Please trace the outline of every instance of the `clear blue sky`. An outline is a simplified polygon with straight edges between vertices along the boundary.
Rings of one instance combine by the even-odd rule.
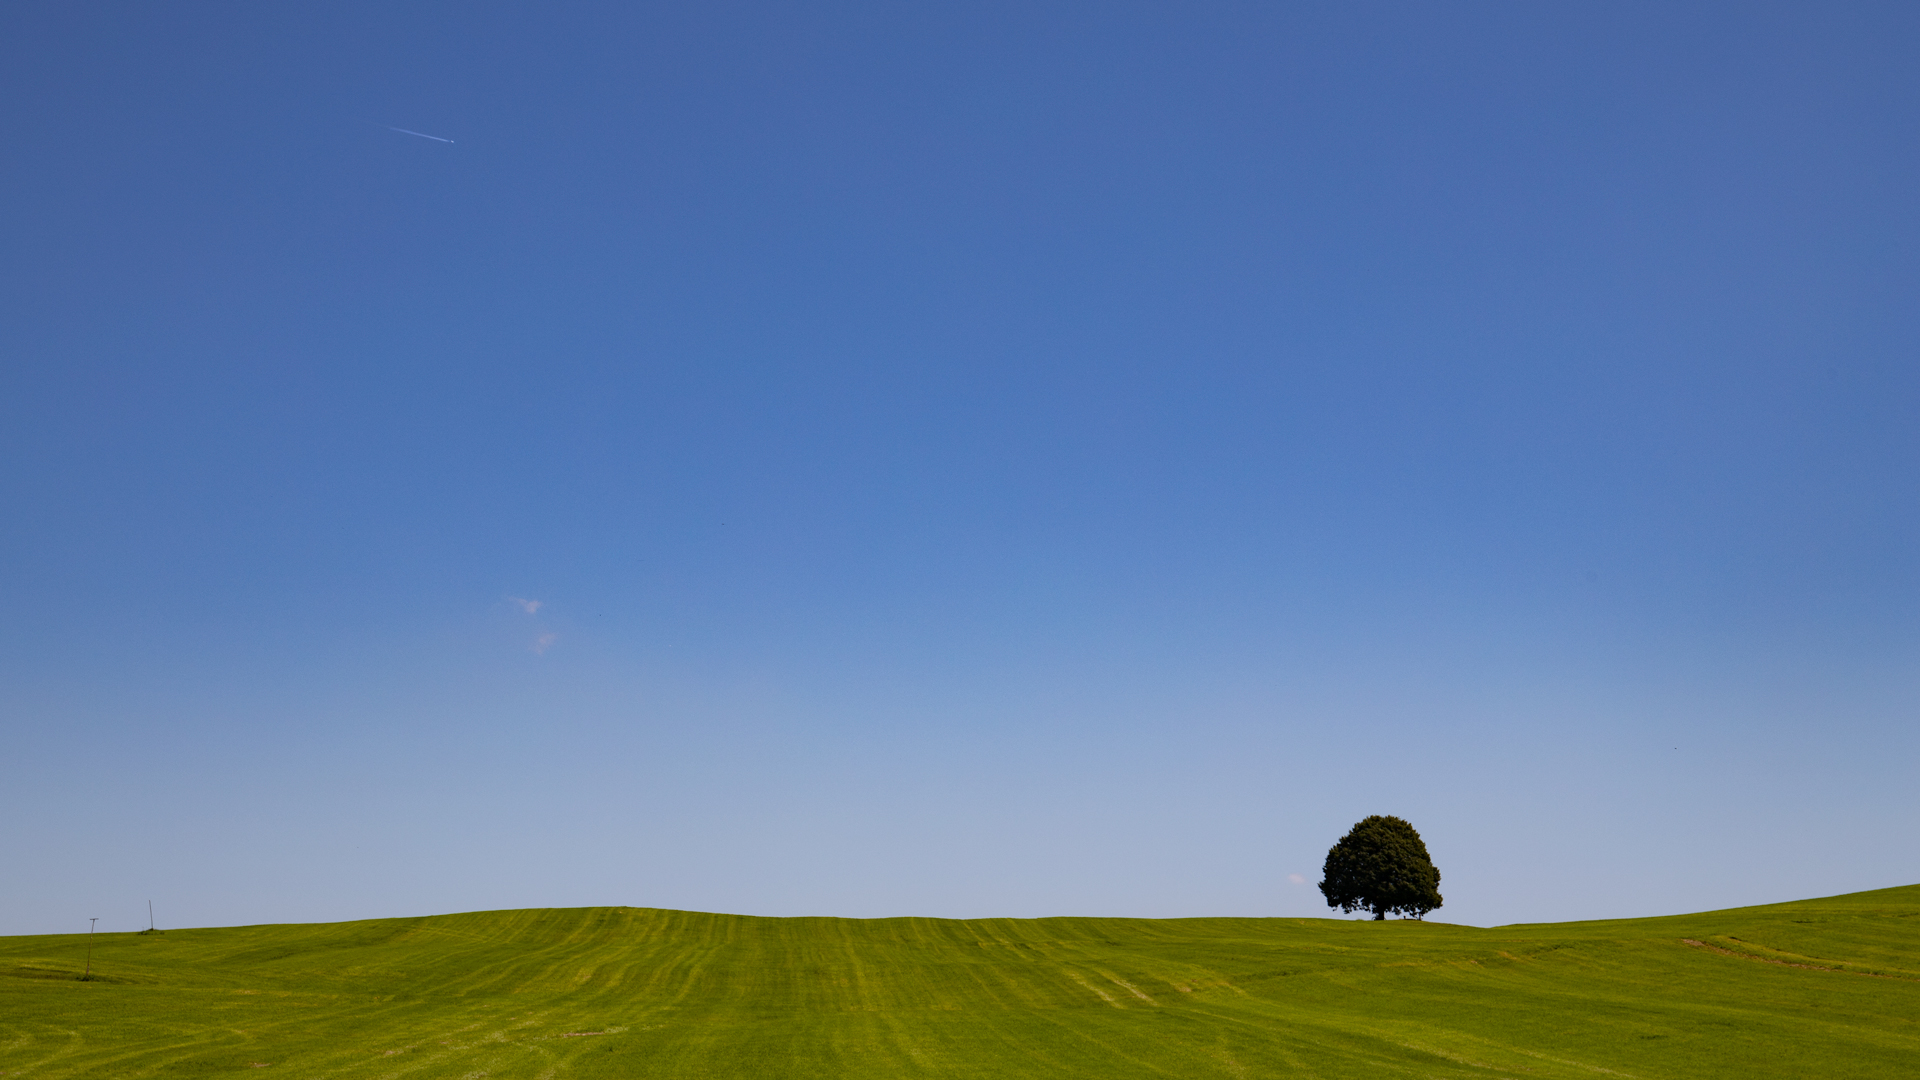
[[[15,2],[0,10],[0,573],[0,934],[138,928],[152,898],[163,926],[315,920],[519,906],[629,904],[782,915],[1327,915],[1314,886],[1326,847],[1370,812],[1413,820],[1444,872],[1442,919],[1478,923],[1666,913],[1920,882],[1920,69],[1914,4],[98,4]]]

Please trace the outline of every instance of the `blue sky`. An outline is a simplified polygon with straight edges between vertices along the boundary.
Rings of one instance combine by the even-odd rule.
[[[1314,886],[1326,848],[1362,815],[1394,812],[1420,827],[1444,875],[1442,919],[1475,923],[1639,915],[1796,898],[1920,881],[1920,567],[1918,12],[1909,5],[893,4],[145,6],[15,3],[0,14],[0,249],[0,565],[9,607],[0,667],[0,934],[141,927],[148,898],[171,926],[317,920],[519,906],[629,904],[779,915],[1327,915]]]

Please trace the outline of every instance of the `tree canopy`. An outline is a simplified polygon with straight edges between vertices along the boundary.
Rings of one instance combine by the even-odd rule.
[[[1410,823],[1398,817],[1373,815],[1355,824],[1327,853],[1320,889],[1330,906],[1349,913],[1356,910],[1372,911],[1376,920],[1394,912],[1417,918],[1443,905],[1438,888],[1440,873],[1432,862],[1424,842]]]

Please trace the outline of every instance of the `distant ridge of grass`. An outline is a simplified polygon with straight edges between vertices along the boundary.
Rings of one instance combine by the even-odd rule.
[[[195,1077],[233,1074],[315,1077],[756,1077],[857,1078],[1146,1077],[1920,1077],[1920,884],[1813,900],[1679,916],[1481,929],[1437,923],[1293,919],[775,919],[639,908],[538,909],[360,921],[97,935],[92,982],[78,982],[84,935],[0,938],[0,1077]]]

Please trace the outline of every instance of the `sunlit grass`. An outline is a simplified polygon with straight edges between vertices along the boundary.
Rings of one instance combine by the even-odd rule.
[[[1434,923],[1282,919],[841,920],[760,918],[621,908],[510,911],[358,922],[97,935],[91,982],[80,982],[86,935],[0,938],[0,1074],[10,1077],[293,1075],[304,1077],[1429,1077],[1920,1077],[1920,885],[1791,904],[1653,919],[1477,929]]]

